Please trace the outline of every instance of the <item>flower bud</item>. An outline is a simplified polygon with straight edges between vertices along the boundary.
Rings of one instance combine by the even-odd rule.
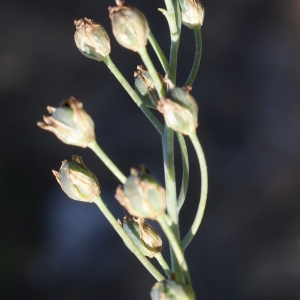
[[[125,4],[124,1],[117,1],[118,7],[109,7],[109,16],[111,20],[113,33],[116,39],[120,45],[126,48],[136,52],[147,44],[148,35],[150,31],[147,20],[143,13],[139,10],[137,8],[131,7]]]
[[[72,161],[65,160],[63,161],[59,171],[52,171],[61,187],[64,192],[72,199],[80,201],[92,203],[95,198],[100,194],[100,186],[98,181],[95,175],[85,166],[81,157],[76,155],[72,155]]]
[[[79,146],[85,148],[94,140],[95,140],[94,123],[90,116],[86,113],[81,102],[76,100],[73,96],[67,100],[63,101],[60,107],[55,108],[48,106],[47,109],[49,113],[52,113],[52,116],[43,116],[44,122],[38,122],[37,125],[43,129],[47,130],[54,133],[61,141],[67,144],[72,145]]]
[[[87,57],[95,60],[100,61],[105,57],[109,55],[111,51],[110,40],[106,31],[101,25],[96,23],[93,20],[86,18],[76,21],[75,19],[74,24],[76,27],[76,31],[74,37],[76,45],[78,49],[81,53]]]
[[[177,282],[173,280],[168,279],[163,281],[155,283],[156,284],[152,287],[152,291],[150,292],[151,298],[153,300],[195,300],[195,294],[192,288],[189,286],[185,284]]]
[[[126,210],[132,215],[136,217],[145,218],[154,220],[160,215],[164,213],[166,208],[166,203],[165,190],[159,183],[151,174],[147,172],[145,168],[139,169],[141,170],[131,169],[131,175],[127,179],[122,189],[120,185],[117,189],[115,197]]]
[[[137,247],[139,248],[143,255],[152,258],[158,253],[162,251],[162,241],[159,235],[152,226],[144,221],[143,218],[141,222],[135,221],[128,217],[124,217],[123,224],[123,228]]]
[[[189,93],[191,87],[185,87],[181,88],[175,87],[167,91],[165,97],[161,98],[157,105],[157,109],[164,115],[167,125],[175,131],[182,133],[187,135],[191,133],[197,128],[198,124],[198,108],[197,104],[195,100]]]
[[[182,13],[182,23],[186,26],[190,28],[192,28],[198,25],[203,25],[204,17],[204,12],[205,14],[204,8],[202,4],[199,0],[179,0],[180,5]]]
[[[137,66],[137,70],[138,71],[134,72],[134,76],[135,80],[134,85],[135,90],[145,105],[152,108],[156,108],[159,97],[157,91],[156,91],[154,83],[149,73],[145,68],[145,67],[141,65],[142,66]],[[162,75],[158,74],[159,78],[160,78],[163,85],[165,88],[165,83]]]

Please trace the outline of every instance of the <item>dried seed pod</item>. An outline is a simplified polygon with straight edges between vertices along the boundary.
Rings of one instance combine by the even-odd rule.
[[[182,13],[182,23],[186,26],[190,28],[192,28],[198,25],[203,25],[204,17],[205,12],[202,3],[198,0],[179,0],[180,5]]]
[[[140,97],[144,104],[152,108],[156,108],[159,97],[157,91],[156,91],[154,83],[149,73],[145,68],[144,66],[140,65],[141,66],[137,66],[137,70],[138,71],[134,72],[134,76],[135,80],[134,85],[135,90]],[[165,89],[165,83],[162,75],[158,74],[159,77]]]
[[[195,300],[195,294],[192,288],[189,286],[185,284],[177,282],[173,280],[168,279],[163,281],[155,283],[150,293],[151,297],[152,300]]]
[[[80,201],[92,203],[95,198],[100,194],[100,186],[98,181],[95,175],[85,166],[81,157],[76,155],[72,155],[72,161],[64,160],[61,167],[59,171],[52,171],[61,187],[64,192],[72,199]]]
[[[166,203],[165,190],[153,176],[147,172],[144,168],[138,170],[131,168],[131,175],[127,179],[123,187],[119,186],[116,191],[115,197],[119,202],[130,214],[136,217],[145,218],[154,220],[160,215],[164,213],[166,208]]]
[[[187,87],[180,88],[178,87],[174,87],[167,91],[165,97],[161,98],[157,105],[157,109],[164,115],[167,125],[175,131],[182,133],[186,135],[190,134],[197,128],[198,124],[198,106],[194,98],[190,94],[189,92],[191,88]]]
[[[48,106],[47,108],[49,112],[53,116],[43,116],[44,122],[38,122],[37,125],[43,129],[47,130],[54,133],[61,141],[67,144],[72,145],[79,146],[85,148],[93,141],[95,140],[94,122],[93,121],[83,108],[83,104],[79,101],[72,97],[67,100],[63,101],[60,107],[56,108]]]
[[[76,27],[76,31],[74,37],[76,46],[81,53],[87,57],[99,61],[110,54],[111,50],[109,37],[104,27],[90,19],[85,18],[77,21],[75,19],[74,24]]]
[[[120,45],[126,48],[136,52],[143,47],[147,45],[147,41],[148,37],[150,31],[147,19],[141,11],[136,8],[128,6],[122,1],[117,1],[118,6],[114,7],[109,7],[109,16],[111,20],[113,33],[116,39]]]
[[[152,226],[144,221],[144,219],[136,221],[128,217],[124,217],[123,224],[123,228],[129,236],[134,243],[144,255],[151,258],[153,257],[162,250],[162,241],[159,235]]]

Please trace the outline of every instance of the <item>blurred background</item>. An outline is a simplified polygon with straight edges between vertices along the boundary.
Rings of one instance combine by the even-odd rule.
[[[129,81],[133,84],[133,71],[141,61],[136,54],[120,47],[113,38],[107,7],[115,5],[113,0],[92,1],[64,0],[1,0],[0,5],[1,16],[0,71],[0,265],[0,299],[56,299],[60,300],[103,299],[150,299],[149,292],[155,281],[128,250],[94,204],[81,203],[68,199],[61,190],[50,170],[59,170],[62,160],[71,158],[72,154],[82,155],[85,163],[98,176],[104,201],[116,217],[122,219],[125,212],[113,197],[118,182],[90,150],[64,145],[52,134],[37,127],[36,122],[42,120],[47,105],[56,106],[72,95],[84,103],[84,108],[95,120],[97,140],[103,149],[126,175],[130,169],[144,163],[163,184],[162,154],[159,136],[103,63],[98,63],[81,55],[75,46],[73,21],[83,17],[91,18],[101,23],[110,34],[112,46],[111,58]],[[250,0],[208,1],[203,0],[206,12],[203,29],[203,52],[200,70],[192,91],[199,105],[199,126],[197,131],[206,154],[209,173],[209,193],[207,207],[201,229],[186,253],[197,298],[208,300],[243,299],[259,300],[300,299],[300,162],[300,17],[300,2],[296,0]],[[165,6],[162,0],[143,1],[133,0],[129,3],[141,9],[148,19],[153,33],[168,56],[170,42],[167,22],[157,8]],[[199,197],[199,173],[193,148],[187,140],[190,151],[191,180],[189,193],[180,217],[183,237],[191,225]],[[178,85],[183,85],[189,73],[194,53],[194,36],[192,30],[183,27],[178,66]],[[179,183],[181,172],[180,155],[177,148],[176,161]],[[149,46],[148,48],[160,73],[162,71]],[[168,259],[168,246],[163,252]]]

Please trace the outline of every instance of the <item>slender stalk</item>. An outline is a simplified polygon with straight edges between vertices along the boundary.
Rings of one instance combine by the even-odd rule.
[[[162,12],[164,13],[167,18],[169,24],[171,39],[171,45],[169,63],[170,66],[169,79],[174,83],[172,84],[176,85],[176,81],[177,61],[178,51],[180,39],[181,27],[181,15],[178,1],[166,0],[165,0],[165,4],[167,9],[167,13]]]
[[[166,124],[162,143],[163,145],[164,170],[165,176],[166,200],[167,206],[167,210],[171,220],[171,229],[175,236],[178,241],[180,240],[179,228],[178,219],[177,200],[176,193],[176,183],[174,163],[174,133]],[[172,269],[175,274],[180,278],[181,272],[180,268],[173,250],[170,244],[170,253]]]
[[[200,167],[201,177],[201,191],[199,203],[195,218],[191,227],[181,243],[181,247],[184,251],[185,250],[192,240],[196,233],[201,223],[203,216],[206,204],[208,188],[208,184],[207,167],[205,157],[201,145],[197,136],[196,131],[192,132],[189,136],[195,149],[198,159]]]
[[[89,144],[88,146],[100,159],[108,168],[120,181],[120,182],[124,184],[125,183],[127,178],[117,167],[104,152],[100,147],[96,141],[95,139],[94,141]]]
[[[161,135],[163,134],[163,127],[162,125],[152,113],[143,103],[142,101],[134,90],[115,65],[112,61],[109,55],[102,60],[114,75],[123,87],[146,116]]]
[[[153,35],[151,31],[148,37],[148,39],[158,58],[166,74],[167,73],[168,73],[170,69],[168,62],[163,52]]]
[[[107,219],[109,222],[117,232],[122,239],[134,254],[144,266],[152,275],[157,281],[161,281],[165,279],[165,278],[150,262],[140,251],[127,234],[116,220],[109,210],[108,209],[102,200],[100,196],[98,196],[94,201],[95,203]]]
[[[159,264],[160,264],[168,278],[170,278],[172,273],[172,272],[169,266],[162,255],[161,252],[157,254],[156,253],[155,257],[157,260]]]
[[[174,224],[178,224],[177,206],[176,187],[175,173],[174,160],[174,133],[172,129],[171,130],[166,124],[165,127],[163,142],[163,152],[164,162],[165,182],[166,194],[167,210],[169,215],[171,219]]]
[[[192,69],[186,82],[185,85],[192,86],[199,69],[202,52],[202,42],[201,29],[201,25],[199,24],[193,28],[194,30],[196,45],[195,55]]]
[[[181,133],[177,133],[177,137],[180,145],[181,154],[182,158],[182,170],[183,168],[182,175],[182,181],[181,188],[179,196],[177,200],[177,206],[178,212],[179,212],[185,200],[187,192],[189,181],[189,161],[187,149],[184,137]]]
[[[176,185],[174,161],[174,132],[165,125],[163,148],[164,157],[165,175],[167,202],[167,208],[171,219],[170,230],[175,238],[178,245],[180,238],[178,219],[178,215],[176,191]],[[171,42],[170,57],[169,61],[170,71],[167,76],[175,85],[176,81],[177,63],[177,59],[180,37],[181,18],[178,1],[165,0],[167,11],[161,10],[166,17],[169,25],[171,38]],[[170,252],[172,268],[180,281],[181,279],[181,264],[170,241]]]
[[[142,47],[138,52],[146,67],[148,72],[149,72],[159,96],[160,99],[164,94],[164,89],[162,83],[154,66],[148,54],[146,47]]]
[[[191,281],[189,273],[187,264],[182,250],[179,243],[174,234],[171,228],[168,224],[165,217],[167,215],[160,215],[157,220],[165,234],[175,254],[180,267],[182,269],[184,276],[184,282],[187,284],[191,285]]]

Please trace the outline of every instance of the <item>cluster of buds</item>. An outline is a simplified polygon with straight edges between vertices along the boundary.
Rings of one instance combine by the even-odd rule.
[[[195,300],[195,294],[192,288],[188,285],[169,279],[163,281],[155,283],[155,284],[152,288],[150,295],[152,300]]]
[[[52,171],[63,191],[72,199],[80,201],[92,203],[96,197],[100,194],[100,186],[98,181],[96,177],[85,165],[81,157],[73,154],[72,161],[63,160],[63,161],[59,171]]]
[[[179,0],[180,8],[181,6],[182,16],[182,23],[186,26],[190,28],[192,28],[199,25],[201,26],[203,25],[204,17],[204,12],[205,14],[204,8],[202,4],[199,0]]]
[[[162,215],[166,209],[166,201],[165,190],[155,178],[148,172],[143,165],[139,170],[132,168],[131,171],[131,175],[127,179],[123,187],[119,186],[116,191],[115,197],[119,202],[132,216],[142,218],[156,220],[158,216]]]
[[[151,225],[143,219],[155,220],[166,212],[166,197],[165,190],[143,165],[138,170],[132,168],[129,176],[123,186],[119,186],[116,191],[115,197],[119,202],[134,218],[125,217],[122,225],[124,230],[143,255],[152,258],[162,251],[162,241],[159,235]],[[188,135],[192,133],[198,126],[198,107],[196,101],[190,94],[191,87],[187,86],[182,88],[170,86],[164,97],[160,98],[157,92],[153,81],[148,71],[142,66],[138,66],[134,75],[135,81],[134,86],[136,92],[145,105],[156,109],[163,114],[166,124],[175,131]],[[72,97],[56,108],[48,106],[47,109],[51,116],[44,116],[44,122],[38,122],[38,126],[53,133],[62,141],[67,144],[87,148],[95,139],[94,122],[85,111],[81,102]],[[140,10],[129,6],[122,0],[116,0],[117,7],[109,7],[109,16],[111,20],[113,33],[119,44],[126,48],[136,52],[146,46],[150,29],[146,18]],[[59,171],[52,171],[62,189],[71,199],[91,203],[100,195],[100,186],[96,177],[85,165],[81,157],[74,155],[71,161],[64,160]],[[80,52],[87,57],[99,61],[104,59],[111,53],[110,39],[105,29],[99,24],[88,18],[84,18],[73,22],[77,29],[74,36],[76,45]],[[170,300],[174,299],[189,300],[195,300],[194,290],[188,285],[169,279],[156,283],[153,287],[151,293],[151,300]],[[197,26],[202,26],[204,17],[204,9],[199,0],[179,0],[182,14],[182,23],[190,28]],[[166,85],[164,78],[159,74],[158,75],[166,91]]]
[[[147,256],[151,258],[155,256],[156,254],[161,252],[162,248],[162,241],[157,231],[149,224],[142,218],[132,219],[128,217],[124,217],[123,222],[123,228],[128,235],[144,256]]]

